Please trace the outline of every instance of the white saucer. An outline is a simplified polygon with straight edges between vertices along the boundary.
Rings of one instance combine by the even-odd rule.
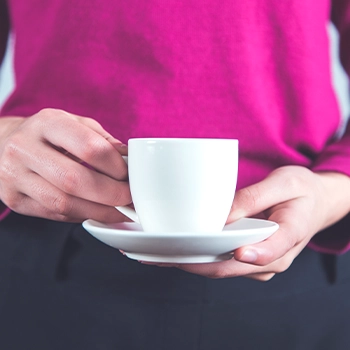
[[[92,220],[87,220],[83,222],[83,227],[93,236],[102,242],[110,246],[124,251],[127,257],[135,260],[151,262],[178,263],[196,263],[213,262],[227,260],[232,258],[231,252],[239,247],[249,244],[253,244],[264,240],[273,234],[279,227],[277,223],[265,220],[248,218],[243,218],[233,223],[226,225],[222,232],[208,233],[203,234],[187,232],[171,233],[154,233],[144,232],[139,224],[135,223],[125,223],[105,224]]]

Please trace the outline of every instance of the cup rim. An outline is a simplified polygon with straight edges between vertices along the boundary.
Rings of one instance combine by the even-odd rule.
[[[172,143],[181,142],[221,142],[238,143],[239,141],[238,139],[222,138],[192,138],[166,137],[143,137],[141,138],[131,138],[127,141],[129,142],[153,142],[151,143],[162,142]]]

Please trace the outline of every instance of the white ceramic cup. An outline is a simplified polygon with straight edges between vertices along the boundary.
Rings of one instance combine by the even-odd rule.
[[[140,138],[128,140],[128,164],[130,187],[133,202],[136,212],[128,207],[115,207],[135,221],[140,223],[144,232],[196,232],[201,233],[222,231],[228,217],[231,208],[235,193],[238,169],[238,140],[230,139],[197,139],[175,138]]]

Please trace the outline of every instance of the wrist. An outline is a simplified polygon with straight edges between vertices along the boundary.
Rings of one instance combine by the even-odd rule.
[[[340,220],[347,215],[350,211],[350,177],[345,174],[337,172],[319,172],[315,173],[319,178],[322,185],[324,191],[324,195],[323,197],[326,204],[327,209],[325,212],[324,224],[325,228],[335,223]]]

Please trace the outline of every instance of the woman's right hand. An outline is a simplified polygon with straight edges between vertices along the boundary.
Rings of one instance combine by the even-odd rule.
[[[6,117],[0,118],[0,200],[15,212],[26,215],[41,217],[58,221],[79,222],[89,218],[104,222],[112,222],[125,221],[125,217],[113,207],[120,205],[126,205],[132,202],[127,177],[127,166],[121,155],[126,155],[127,148],[102,128],[100,124],[93,119],[70,114],[61,110],[45,109],[28,118]]]

